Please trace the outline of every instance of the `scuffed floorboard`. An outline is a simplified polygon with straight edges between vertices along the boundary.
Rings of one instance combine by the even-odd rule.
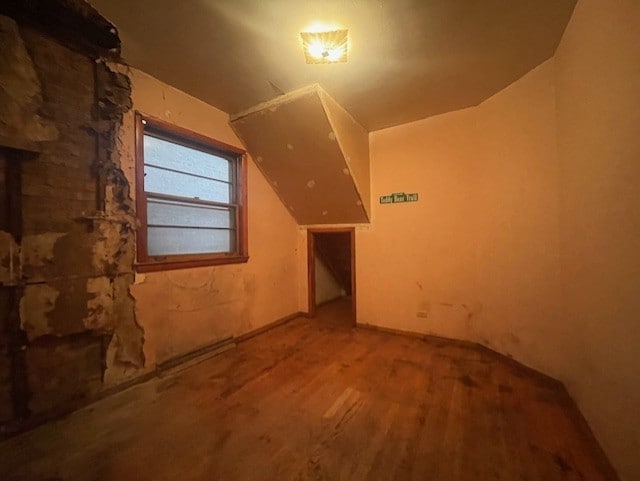
[[[544,381],[486,351],[440,340],[424,340],[347,327],[334,317],[326,320],[324,312],[337,313],[335,306],[328,305],[315,321],[299,318],[240,344],[237,348],[178,373],[140,385],[103,400],[60,421],[49,424],[0,444],[0,479],[5,480],[226,480],[427,480],[450,481],[485,480],[617,480],[563,389]]]

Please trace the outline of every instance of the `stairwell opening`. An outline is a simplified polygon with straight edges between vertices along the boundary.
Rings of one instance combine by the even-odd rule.
[[[308,280],[308,317],[315,317],[320,314],[329,318],[333,321],[355,326],[356,322],[355,243],[355,228],[327,228],[325,229],[309,229],[307,238]]]

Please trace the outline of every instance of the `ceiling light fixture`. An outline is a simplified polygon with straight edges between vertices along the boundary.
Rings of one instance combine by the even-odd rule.
[[[348,40],[348,30],[343,30],[318,31],[308,32],[300,32],[302,40],[306,63],[311,64],[334,63],[347,62]]]

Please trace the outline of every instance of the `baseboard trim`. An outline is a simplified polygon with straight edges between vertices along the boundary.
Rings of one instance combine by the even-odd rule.
[[[176,356],[160,363],[156,363],[156,370],[161,371],[169,370],[181,365],[203,357],[203,356],[210,357],[231,347],[235,347],[234,339],[233,335],[225,338],[187,353]]]
[[[282,325],[296,318],[301,317],[305,317],[307,314],[299,311],[283,317],[269,323],[265,325],[238,336],[233,339],[238,343],[243,342],[256,336],[264,333],[272,329]]]
[[[438,338],[438,336],[434,336],[420,333],[412,331],[409,331],[392,328],[371,324],[356,322],[356,327],[359,328],[401,336],[421,339],[430,338]],[[454,342],[459,340],[452,339]],[[460,342],[467,342],[465,341],[458,341]]]

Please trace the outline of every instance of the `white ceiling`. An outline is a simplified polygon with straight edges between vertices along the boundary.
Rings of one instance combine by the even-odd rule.
[[[231,114],[309,84],[318,83],[368,130],[374,130],[478,104],[553,55],[577,0],[134,0],[89,0],[102,14],[116,25],[120,33],[125,61],[178,88]],[[349,29],[350,42],[349,61],[343,64],[305,64],[299,32],[313,22],[322,22]]]

